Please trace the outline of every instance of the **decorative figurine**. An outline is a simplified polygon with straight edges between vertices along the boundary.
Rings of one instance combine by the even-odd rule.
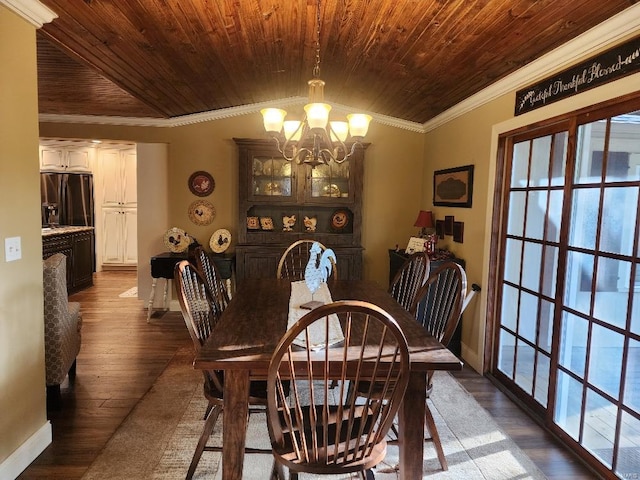
[[[318,242],[314,242],[311,247],[309,260],[305,269],[305,282],[311,293],[311,301],[301,305],[299,307],[310,310],[323,304],[323,302],[313,300],[313,296],[320,286],[321,283],[325,283],[330,275],[333,267],[332,261],[336,261],[335,253],[330,249],[322,250]]]
[[[283,216],[283,231],[292,231],[294,226],[295,226],[296,220],[296,215],[286,216],[287,215]]]
[[[310,217],[305,216],[303,221],[305,228],[306,232],[315,232],[316,228],[317,220],[316,216]]]

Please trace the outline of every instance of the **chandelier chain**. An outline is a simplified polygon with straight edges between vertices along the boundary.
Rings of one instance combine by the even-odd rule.
[[[316,49],[315,56],[315,64],[312,73],[313,77],[317,79],[320,78],[320,39],[321,19],[320,15],[321,7],[321,1],[319,0],[317,1],[316,24],[316,34],[315,45]]]

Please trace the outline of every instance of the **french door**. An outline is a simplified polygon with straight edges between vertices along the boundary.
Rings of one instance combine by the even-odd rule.
[[[499,240],[492,256],[499,260],[495,273],[495,316],[491,373],[521,400],[543,423],[605,476],[625,478],[640,474],[640,277],[639,211],[640,205],[640,99],[574,114],[554,123],[520,131],[502,138],[504,156],[500,213]]]

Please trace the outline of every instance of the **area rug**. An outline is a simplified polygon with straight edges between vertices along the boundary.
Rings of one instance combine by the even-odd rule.
[[[170,480],[184,478],[203,425],[203,419],[206,403],[202,394],[201,374],[194,371],[189,362],[173,361],[116,432],[82,479],[86,480],[134,479]],[[500,428],[491,417],[449,373],[436,372],[433,392],[429,401],[441,438],[450,469],[443,473],[431,444],[426,442],[423,463],[423,479],[447,480],[472,479],[500,480],[505,479],[546,479],[544,475]],[[245,458],[243,479],[268,479],[272,465],[272,455],[248,454]],[[264,414],[251,414],[248,432],[248,446],[268,448],[269,444]],[[221,462],[219,453],[204,452],[194,479],[221,478]],[[390,445],[385,461],[374,470],[376,480],[398,479],[398,447]],[[220,419],[213,434],[212,443],[220,442],[222,423]],[[351,477],[301,475],[300,478],[346,479]]]
[[[138,291],[137,286],[129,289],[120,294],[119,295],[120,298],[124,298],[137,297],[138,293]]]

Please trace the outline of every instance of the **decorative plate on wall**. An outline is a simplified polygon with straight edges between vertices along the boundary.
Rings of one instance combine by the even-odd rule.
[[[346,209],[339,209],[334,211],[331,217],[331,229],[336,232],[339,232],[343,230],[348,226],[350,222],[351,212]]]
[[[195,171],[189,178],[188,183],[190,191],[194,194],[202,197],[210,195],[213,191],[215,187],[215,182],[212,176],[208,172],[204,171]]]
[[[198,225],[203,226],[211,224],[214,219],[216,215],[216,211],[214,206],[209,202],[205,200],[195,200],[189,207],[188,214],[190,219],[194,224]]]
[[[230,245],[231,241],[231,233],[226,229],[217,229],[211,237],[209,243],[210,247],[214,253],[222,253],[227,250]]]
[[[169,251],[173,253],[181,253],[186,251],[191,243],[191,239],[187,233],[183,230],[177,227],[173,227],[166,231],[163,238],[164,244]]]

